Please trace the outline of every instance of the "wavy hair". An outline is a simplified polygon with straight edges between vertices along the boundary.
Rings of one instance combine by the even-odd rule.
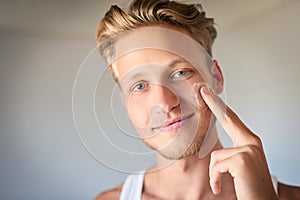
[[[217,32],[214,26],[214,19],[206,17],[201,5],[202,4],[187,4],[169,0],[133,0],[130,5],[126,10],[114,5],[110,8],[100,22],[96,34],[96,42],[100,49],[100,53],[104,56],[108,63],[111,63],[114,55],[114,45],[120,34],[126,31],[145,26],[163,24],[172,25],[186,29],[197,42],[205,48],[210,55],[212,55],[212,45],[217,35]]]

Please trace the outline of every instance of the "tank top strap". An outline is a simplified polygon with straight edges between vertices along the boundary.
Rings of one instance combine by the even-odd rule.
[[[272,175],[273,176],[271,176],[274,189],[277,195],[278,195],[278,181],[277,177]]]
[[[134,200],[141,200],[142,194],[143,185],[144,179],[144,173],[146,172],[142,172],[137,174],[132,174],[127,177],[123,185],[123,187],[120,196],[120,200],[129,200],[127,199]]]

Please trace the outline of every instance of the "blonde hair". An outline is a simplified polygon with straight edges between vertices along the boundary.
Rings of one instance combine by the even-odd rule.
[[[212,55],[212,44],[217,35],[217,31],[214,27],[214,19],[206,17],[201,5],[199,4],[186,4],[168,0],[133,0],[127,11],[123,10],[116,5],[113,5],[101,20],[96,33],[96,42],[99,47],[100,52],[105,58],[108,63],[112,64],[114,53],[114,45],[117,40],[119,35],[122,33],[133,29],[151,25],[165,24],[183,28],[188,31],[195,40],[206,49],[209,54]],[[113,70],[112,72],[114,76]]]

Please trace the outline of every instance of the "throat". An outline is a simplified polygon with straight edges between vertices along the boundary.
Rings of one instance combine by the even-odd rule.
[[[209,184],[209,178],[208,174],[209,164],[209,156],[204,159],[199,159],[197,156],[186,159],[178,160],[173,163],[169,166],[165,168],[152,172],[145,174],[144,186],[144,190],[145,194],[154,194],[158,197],[164,199],[193,199],[190,195],[197,197],[201,196],[201,194],[211,194],[211,190]]]
[[[147,195],[151,195],[152,198],[163,199],[220,199],[221,196],[224,199],[232,199],[227,196],[234,196],[234,190],[232,177],[228,174],[223,176],[222,181],[222,186],[225,190],[219,195],[215,196],[212,192],[209,182],[209,174],[210,152],[207,156],[201,159],[197,156],[192,156],[186,159],[178,160],[175,161],[167,167],[158,170],[154,170],[155,166],[151,169],[145,175],[143,190],[143,194]],[[158,156],[157,163],[165,161],[164,158]],[[221,146],[216,145],[215,150],[221,148]]]
[[[159,174],[153,173],[146,173],[145,176],[142,195],[143,195],[144,199],[187,199],[191,200],[208,199],[214,200],[215,199],[236,199],[233,181],[232,177],[228,174],[224,174],[222,181],[222,192],[218,195],[213,194],[210,186],[208,177],[202,177],[203,179],[199,178],[202,176],[193,175],[186,173],[179,175],[174,172],[174,174],[170,175],[159,176]]]

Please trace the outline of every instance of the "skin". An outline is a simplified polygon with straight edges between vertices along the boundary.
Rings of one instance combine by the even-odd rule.
[[[203,78],[194,67],[179,57],[166,51],[147,49],[127,54],[116,61],[114,66],[118,68],[119,80],[126,79],[126,81],[121,81],[122,94],[127,109],[129,117],[134,124],[138,133],[143,140],[145,144],[165,157],[171,159],[186,158],[198,152],[203,139],[209,128],[211,120],[211,111],[201,98],[199,105],[196,103],[195,98],[190,95],[192,91],[191,86],[199,82],[204,82]],[[182,116],[188,118],[185,124],[177,130],[172,131],[166,130],[161,130],[164,123],[170,120],[178,118]],[[165,85],[154,82],[158,74],[167,74],[163,79],[170,79],[171,84],[175,85],[176,89],[187,98],[180,98],[172,90]],[[127,81],[128,77],[135,77],[133,81]],[[138,72],[144,75],[135,76]],[[145,68],[151,68],[148,73]],[[159,64],[156,68],[153,63]],[[155,117],[152,113],[155,108]],[[186,150],[192,141],[191,147]],[[142,70],[135,70],[141,67],[142,65]],[[163,67],[171,65],[173,67]],[[154,78],[150,77],[154,74]]]
[[[279,199],[276,195],[272,183],[261,140],[238,118],[238,116],[217,96],[223,89],[224,80],[218,63],[215,61],[210,71],[212,76],[206,82],[209,87],[205,85],[196,89],[199,104],[198,109],[198,113],[193,116],[196,120],[190,119],[188,123],[192,123],[199,122],[195,138],[201,141],[208,130],[210,116],[212,112],[221,123],[224,129],[233,141],[234,148],[224,149],[218,141],[209,153],[203,158],[199,158],[197,152],[191,151],[189,155],[184,158],[176,160],[173,164],[165,168],[150,173],[146,173],[142,193],[142,199],[240,199],[244,200],[263,199],[269,200],[280,199],[300,199],[300,188],[289,186],[279,183]],[[181,111],[180,106],[182,103],[172,91],[162,85],[154,84],[149,84],[149,88],[137,87],[148,94],[147,98],[144,98],[143,105],[133,101],[126,104],[129,117],[136,126],[138,133],[142,136],[149,134],[152,136],[143,139],[146,144],[157,151],[157,163],[152,169],[156,168],[167,161],[166,155],[176,157],[170,152],[160,152],[164,146],[174,139],[179,130],[162,134],[150,128],[151,116],[149,116],[151,109],[154,105],[160,105],[167,116],[171,118],[180,116]],[[114,64],[113,69],[118,71],[118,79],[120,80],[128,73],[139,66],[143,63],[153,62],[165,65],[173,59],[175,55],[170,54],[157,50],[141,50],[127,55],[117,60]],[[108,199],[119,199],[123,184],[114,189],[100,194],[95,199],[97,200]],[[187,78],[188,85],[192,85],[198,82],[204,81],[199,73],[194,73]],[[188,34],[185,30],[171,27],[185,34]],[[180,146],[180,142],[172,144],[174,148]],[[215,126],[211,127],[212,134],[216,132]],[[185,141],[186,136],[182,136],[179,141]],[[186,135],[188,135],[189,131],[185,131]]]

